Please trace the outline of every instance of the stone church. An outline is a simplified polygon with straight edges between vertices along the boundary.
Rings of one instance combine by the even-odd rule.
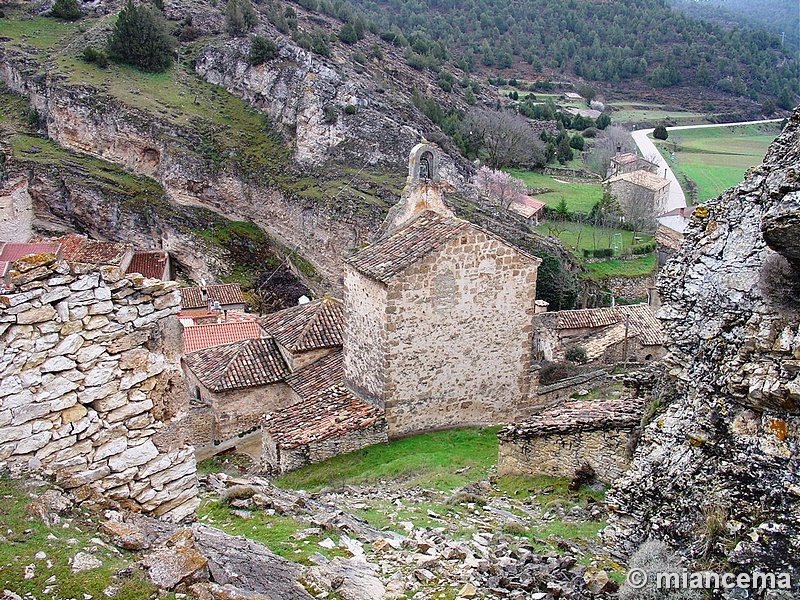
[[[391,210],[376,241],[345,261],[344,384],[357,395],[384,410],[390,437],[459,426],[506,423],[525,419],[537,397],[531,386],[532,326],[539,259],[516,248],[494,234],[456,217],[445,205],[443,195],[445,184],[439,178],[439,151],[435,146],[422,142],[411,151],[408,179],[400,202]]]

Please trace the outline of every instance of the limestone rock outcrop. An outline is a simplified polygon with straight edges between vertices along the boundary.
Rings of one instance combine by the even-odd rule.
[[[734,569],[800,570],[800,447],[800,316],[797,230],[800,152],[800,112],[796,112],[781,135],[772,144],[763,164],[750,170],[742,183],[699,208],[694,214],[681,249],[663,270],[659,285],[664,303],[659,315],[673,343],[667,361],[672,392],[664,395],[669,407],[646,427],[629,472],[618,481],[607,497],[611,512],[606,538],[627,555],[648,538],[662,539],[695,561],[724,560]]]

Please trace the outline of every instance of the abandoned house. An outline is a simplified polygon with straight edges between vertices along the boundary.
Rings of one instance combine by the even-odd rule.
[[[652,307],[647,304],[636,304],[600,308],[556,311],[537,314],[534,321],[534,354],[536,359],[551,362],[564,362],[567,349],[573,346],[583,348],[588,362],[607,364],[622,362],[646,362],[661,358],[666,354],[661,324],[654,316]]]
[[[654,221],[656,216],[664,212],[668,203],[670,181],[645,170],[637,170],[616,175],[608,179],[605,183],[608,190],[617,200],[626,218],[640,219],[644,216],[653,215],[649,218]]]
[[[180,288],[181,298],[181,308],[184,313],[197,310],[212,311],[245,311],[245,301],[240,286],[236,284],[216,284],[196,287]]]
[[[159,251],[135,251],[125,273],[138,273],[147,278],[158,279],[162,281],[168,281],[172,279],[172,275],[169,256],[167,252],[158,250]]]
[[[632,439],[641,422],[643,408],[641,401],[628,399],[608,399],[591,401],[571,400],[549,408],[522,424],[507,426],[498,432],[498,475],[547,476],[573,478],[580,470],[606,483],[613,482],[627,470],[630,464]]]
[[[545,203],[531,196],[527,196],[522,199],[512,201],[509,207],[509,210],[521,216],[532,226],[537,226],[544,213]]]
[[[487,425],[524,419],[535,396],[530,377],[532,330],[538,260],[491,233],[457,217],[444,205],[438,171],[438,150],[428,144],[420,144],[411,151],[408,181],[400,202],[390,211],[380,239],[346,260],[344,311],[344,384],[361,398],[384,410],[390,437],[466,425]]]

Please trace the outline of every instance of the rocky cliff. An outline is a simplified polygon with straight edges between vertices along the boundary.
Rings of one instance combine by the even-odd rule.
[[[612,513],[606,537],[627,554],[648,538],[661,538],[701,565],[722,561],[737,570],[800,570],[800,375],[800,272],[798,268],[800,171],[800,112],[796,112],[784,131],[772,145],[762,165],[750,170],[742,183],[695,211],[680,252],[665,266],[658,284],[665,303],[659,314],[672,341],[668,360],[670,392],[662,394],[668,408],[647,426],[629,471],[607,496]]]

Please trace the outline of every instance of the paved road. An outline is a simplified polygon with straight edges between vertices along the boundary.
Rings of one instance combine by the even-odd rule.
[[[669,164],[658,151],[652,141],[647,137],[654,129],[632,131],[632,136],[642,155],[649,160],[654,160],[659,167],[658,175],[665,177],[670,180],[670,190],[665,213],[673,209],[686,206],[686,199],[681,187]],[[733,123],[693,125],[672,127],[667,128],[668,131],[673,131],[687,129],[705,128],[756,124],[774,122],[779,122],[783,119],[769,119],[754,121]]]

